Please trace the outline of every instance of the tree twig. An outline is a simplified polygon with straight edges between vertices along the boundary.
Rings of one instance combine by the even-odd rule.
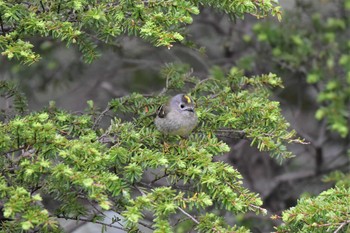
[[[246,134],[244,130],[225,129],[224,128],[222,129],[218,129],[215,134],[220,137],[223,137],[235,139],[244,139]]]
[[[126,230],[122,227],[117,226],[113,225],[115,223],[105,223],[100,221],[96,221],[92,219],[88,219],[75,217],[75,218],[73,217],[57,215],[57,216],[55,217],[63,219],[61,218],[63,218],[67,220],[71,220],[87,222],[92,223],[99,224],[104,226],[113,228],[121,230],[127,232],[127,230]]]
[[[27,147],[23,146],[9,151],[7,151],[1,154],[1,156],[16,152],[20,151],[26,148]]]
[[[40,0],[40,4],[42,8],[43,12],[46,12],[45,8],[42,1]]]
[[[193,89],[196,90],[200,87],[199,86],[208,81],[215,80],[212,78],[207,78],[200,80],[195,86]]]
[[[147,224],[140,221],[137,223],[145,227],[154,231],[156,229],[151,226]]]
[[[169,174],[165,171],[163,175],[158,177],[157,177],[148,184],[151,185],[155,183],[163,178],[164,178],[170,175],[171,174]]]
[[[112,109],[112,107],[108,105],[100,114],[95,121],[92,127],[94,130],[95,128],[101,120],[104,115],[106,115],[106,113]]]
[[[191,215],[181,208],[179,207],[176,208],[179,210],[190,219],[194,222],[194,223],[199,224],[199,221],[196,219]]]
[[[181,208],[179,207],[176,208],[179,210],[190,219],[197,224],[199,224],[199,221],[196,219],[191,215]],[[146,195],[138,186],[134,185],[135,188],[144,196]]]
[[[251,204],[249,204],[249,206],[260,211],[264,214],[268,213],[267,212],[267,210],[261,207]]]
[[[87,199],[87,200],[89,203],[97,212],[105,217],[106,217],[108,216],[104,213],[93,204],[91,200]]]
[[[1,13],[0,15],[0,23],[2,34],[3,35],[5,36],[6,34],[4,30],[3,22]]]
[[[142,190],[141,188],[135,185],[133,186],[140,192],[142,196],[145,196],[146,195]]]
[[[334,232],[334,233],[338,233],[345,225],[350,223],[350,220],[348,220],[342,223],[341,224]]]
[[[158,96],[162,96],[163,95],[168,91],[169,85],[169,76],[167,76],[166,81],[166,85],[158,95]]]

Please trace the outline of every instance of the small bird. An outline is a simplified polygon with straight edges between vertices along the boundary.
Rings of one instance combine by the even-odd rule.
[[[169,135],[178,135],[185,138],[189,135],[196,126],[198,122],[198,118],[194,108],[195,108],[194,102],[188,95],[182,94],[178,94],[171,98],[168,103],[159,107],[156,113],[155,124],[158,130],[164,134]]]

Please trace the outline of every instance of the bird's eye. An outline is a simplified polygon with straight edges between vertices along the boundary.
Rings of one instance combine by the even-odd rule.
[[[180,108],[182,109],[186,107],[185,106],[184,104],[180,104]]]

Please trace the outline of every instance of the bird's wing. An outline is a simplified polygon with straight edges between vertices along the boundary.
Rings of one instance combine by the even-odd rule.
[[[166,115],[164,108],[165,108],[164,105],[161,105],[157,110],[157,116],[160,118],[164,118]]]
[[[165,118],[167,114],[168,111],[166,110],[168,109],[167,105],[161,105],[157,110],[157,112],[156,113],[159,118]]]

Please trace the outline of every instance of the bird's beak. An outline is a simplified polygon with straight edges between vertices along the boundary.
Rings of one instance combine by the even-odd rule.
[[[194,107],[188,107],[184,110],[191,112],[194,112]]]

